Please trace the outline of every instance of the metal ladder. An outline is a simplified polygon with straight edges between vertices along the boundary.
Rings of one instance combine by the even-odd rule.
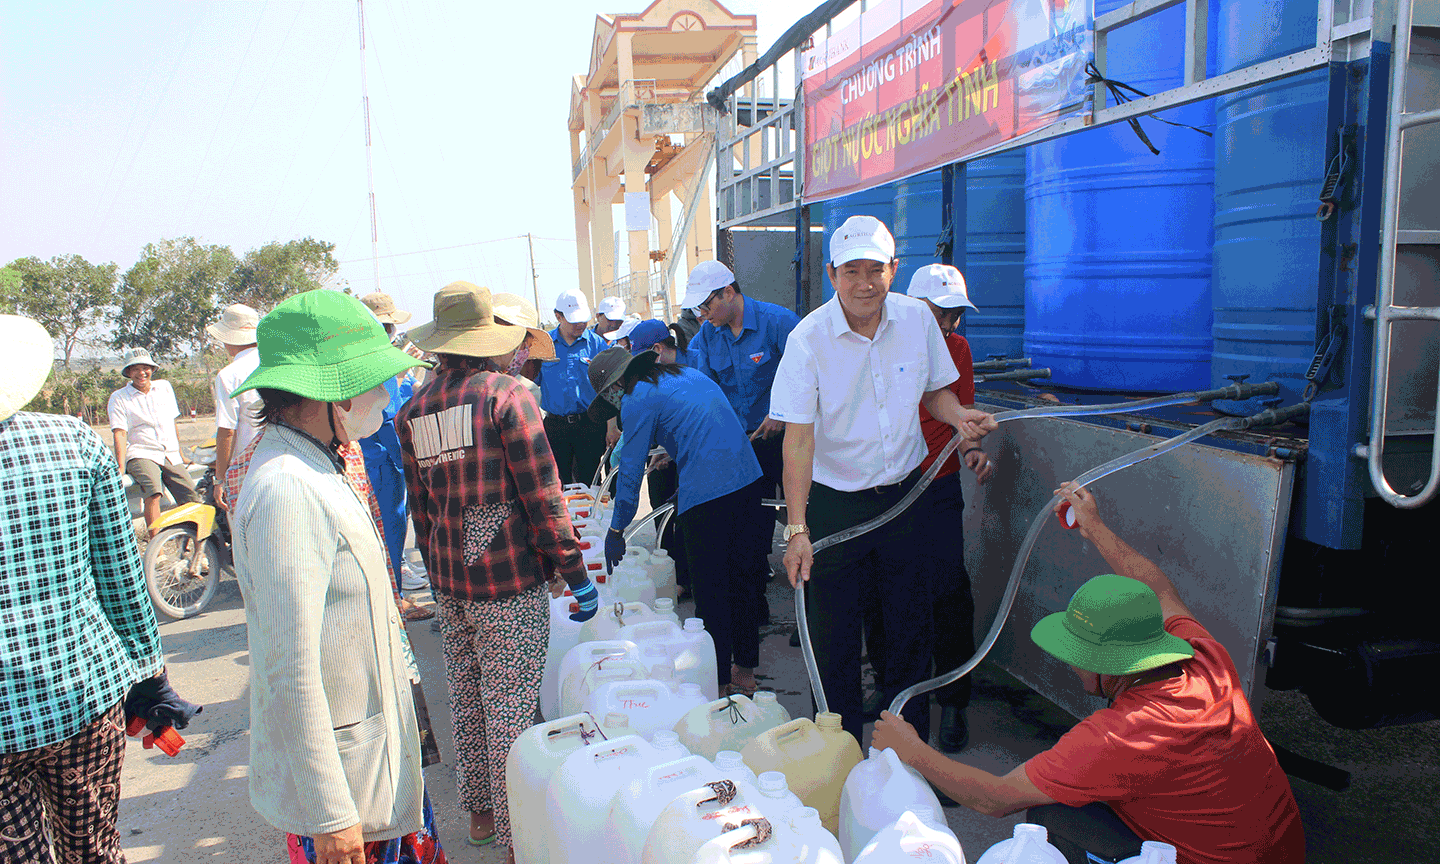
[[[1365,317],[1376,322],[1372,379],[1369,444],[1357,446],[1356,452],[1367,459],[1370,480],[1381,498],[1394,507],[1408,509],[1420,508],[1434,498],[1440,485],[1440,446],[1433,446],[1429,476],[1422,489],[1415,495],[1400,494],[1388,483],[1383,470],[1392,328],[1395,322],[1417,320],[1440,322],[1440,307],[1395,306],[1395,272],[1399,233],[1402,144],[1402,134],[1405,130],[1440,122],[1440,108],[1405,114],[1405,94],[1411,44],[1414,0],[1398,0],[1386,149],[1384,205],[1376,305],[1365,308]],[[1437,404],[1434,436],[1440,439],[1440,404]]]

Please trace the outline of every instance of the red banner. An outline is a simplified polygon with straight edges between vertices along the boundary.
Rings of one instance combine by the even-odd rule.
[[[1085,67],[1093,56],[1093,17],[1089,0],[885,0],[805,53],[802,61],[806,145],[804,199],[807,203],[848,194],[934,169],[1039,128],[1078,108],[1088,94]]]

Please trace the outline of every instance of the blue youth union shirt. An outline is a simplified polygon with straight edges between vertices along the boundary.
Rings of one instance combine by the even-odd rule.
[[[741,335],[736,337],[728,326],[719,328],[706,321],[688,347],[690,364],[703,372],[718,384],[748,432],[757,429],[768,415],[771,389],[788,336],[799,322],[799,316],[785,307],[745,297]]]
[[[572,345],[566,345],[557,328],[550,331],[557,356],[556,360],[542,363],[536,382],[541,390],[540,406],[549,414],[572,415],[586,410],[596,394],[590,383],[588,373],[590,361],[609,346],[603,338],[587,328]]]
[[[620,413],[626,435],[621,454],[615,510],[610,527],[622,529],[633,520],[638,504],[639,489],[651,448],[662,445],[678,466],[678,513],[738,490],[760,478],[762,473],[747,437],[723,392],[714,382],[694,369],[684,367],[678,375],[661,375],[657,385],[642,381],[623,399]]]

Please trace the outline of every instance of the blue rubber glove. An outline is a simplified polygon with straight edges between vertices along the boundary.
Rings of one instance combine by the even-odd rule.
[[[595,615],[598,609],[599,596],[595,586],[588,578],[581,588],[572,588],[572,593],[579,606],[579,611],[570,614],[570,619],[579,622],[587,621]]]
[[[607,531],[604,548],[605,559],[607,566],[607,573],[613,572],[614,568],[620,563],[626,550],[626,542],[622,531],[612,528]]]

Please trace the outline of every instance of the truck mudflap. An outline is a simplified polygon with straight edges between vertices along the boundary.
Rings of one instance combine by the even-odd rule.
[[[1231,653],[1246,694],[1253,699],[1256,681],[1263,681],[1263,654],[1272,629],[1280,563],[1290,510],[1294,476],[1294,463],[1212,447],[1197,442],[1098,480],[1092,487],[1106,521],[1123,539],[1166,571],[1197,618]],[[1058,486],[1089,469],[1158,440],[1155,436],[1068,420],[1040,419],[1005,423],[983,445],[995,464],[994,475],[981,487],[963,470],[965,557],[976,600],[976,629],[988,629],[1030,523]],[[1083,693],[1073,672],[1032,643],[1029,630],[1045,615],[1064,610],[1072,593],[1091,577],[1111,571],[1095,548],[1051,517],[1027,564],[1012,614],[989,659],[1079,718],[1104,706],[1104,700]]]

